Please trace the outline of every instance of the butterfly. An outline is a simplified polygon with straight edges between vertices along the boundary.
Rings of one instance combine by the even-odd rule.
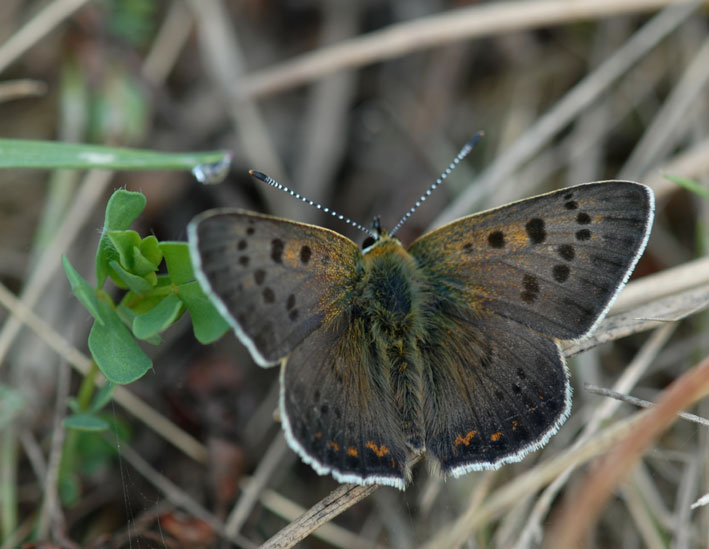
[[[454,476],[515,462],[544,445],[567,418],[571,404],[570,378],[557,341],[583,338],[599,323],[628,278],[645,247],[653,220],[654,198],[649,187],[629,181],[605,181],[569,187],[462,218],[421,236],[406,248],[396,237],[377,229],[363,250],[348,238],[324,228],[237,209],[217,209],[200,214],[189,224],[188,235],[194,271],[204,290],[261,367],[280,365],[280,414],[288,445],[320,474],[330,474],[340,482],[390,485],[403,490],[411,478],[411,461],[423,452],[445,473]]]

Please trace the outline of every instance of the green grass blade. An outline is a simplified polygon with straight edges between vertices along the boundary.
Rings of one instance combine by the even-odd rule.
[[[184,153],[171,153],[94,145],[45,141],[10,139],[0,139],[0,169],[9,168],[56,169],[60,168],[83,169],[138,170],[191,170],[201,165],[220,164],[230,155],[224,151],[192,152]]]

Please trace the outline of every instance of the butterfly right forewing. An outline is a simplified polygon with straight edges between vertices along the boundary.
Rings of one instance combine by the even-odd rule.
[[[472,309],[489,311],[517,321],[549,336],[561,339],[576,339],[588,333],[603,315],[623,285],[645,247],[652,223],[654,204],[652,191],[647,186],[625,181],[583,184],[524,200],[460,219],[425,235],[411,245],[409,251],[430,276],[446,285],[460,290],[459,295]]]

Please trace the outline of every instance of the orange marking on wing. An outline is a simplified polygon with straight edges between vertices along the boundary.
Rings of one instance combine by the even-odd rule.
[[[526,231],[523,227],[516,227],[512,228],[506,228],[502,230],[505,237],[505,246],[507,252],[510,248],[515,250],[521,248],[529,243],[529,237]]]
[[[458,446],[462,444],[466,446],[469,446],[470,442],[475,435],[477,434],[477,430],[470,430],[464,437],[459,434],[456,438],[455,441],[455,445]]]
[[[329,444],[331,448],[336,451],[339,451],[339,446],[336,442],[332,441],[330,441]]]
[[[383,444],[380,446],[371,441],[365,442],[365,447],[366,447],[373,451],[378,457],[382,457],[385,455],[390,453],[389,449]]]
[[[356,448],[352,447],[348,447],[346,451],[348,455],[355,457],[359,456],[358,455],[358,452]]]
[[[538,397],[540,400],[544,400],[544,396],[542,395],[538,395]]]
[[[322,432],[319,431],[315,433],[314,436],[316,439],[320,439],[322,436]]]
[[[514,431],[516,430],[519,424],[517,420],[512,420],[512,424],[513,430]]]
[[[494,433],[490,436],[491,440],[495,442],[499,440],[501,438],[502,434],[503,433],[499,431],[495,433]]]

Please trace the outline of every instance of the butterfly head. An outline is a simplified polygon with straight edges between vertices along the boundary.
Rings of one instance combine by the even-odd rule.
[[[401,242],[396,238],[382,228],[381,221],[379,216],[375,216],[371,225],[372,229],[368,236],[362,241],[362,248],[363,254],[368,254],[372,253],[377,254],[382,253],[386,250],[390,250],[392,247],[401,247]]]

